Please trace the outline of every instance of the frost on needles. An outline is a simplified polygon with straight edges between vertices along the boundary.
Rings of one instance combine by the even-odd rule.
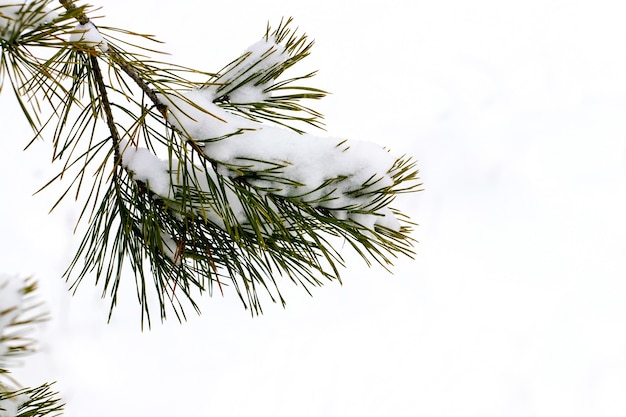
[[[398,255],[413,256],[412,222],[391,205],[399,194],[417,191],[420,187],[413,159],[395,155],[382,145],[323,135],[322,116],[308,104],[324,97],[326,92],[308,85],[316,72],[287,77],[292,67],[310,54],[313,42],[293,29],[291,19],[282,20],[275,29],[268,26],[263,37],[215,74],[146,58],[155,48],[141,45],[153,37],[102,26],[90,19],[88,7],[77,8],[71,0],[63,0],[53,19],[32,28],[20,37],[3,40],[3,57],[18,53],[28,40],[56,49],[54,59],[37,60],[26,54],[16,57],[26,61],[18,70],[37,74],[33,80],[16,87],[27,92],[29,100],[39,97],[53,109],[51,120],[60,115],[53,133],[54,161],[62,161],[64,167],[57,178],[73,178],[62,198],[73,189],[86,195],[83,216],[89,223],[85,235],[65,276],[77,285],[88,276],[94,276],[115,304],[121,279],[128,276],[135,281],[143,318],[151,319],[148,304],[156,301],[162,319],[170,308],[182,319],[185,305],[198,309],[195,294],[217,288],[222,294],[233,288],[247,309],[260,313],[262,293],[271,300],[285,304],[279,288],[285,279],[305,288],[322,285],[325,280],[338,280],[345,260],[337,248],[352,247],[368,264],[373,261],[387,268]],[[36,120],[49,120],[24,111],[37,133],[45,132]],[[42,33],[52,36],[55,42],[41,44]],[[31,3],[47,7],[50,1],[36,0]]]

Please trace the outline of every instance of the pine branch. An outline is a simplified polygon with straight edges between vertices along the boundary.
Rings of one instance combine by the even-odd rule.
[[[215,75],[150,59],[145,55],[159,52],[135,43],[132,39],[155,41],[150,35],[140,35],[119,29],[94,26],[85,9],[76,7],[71,0],[59,1],[66,13],[45,29],[70,38],[47,61],[24,55],[18,43],[3,43],[3,57],[20,60],[16,67],[38,75],[30,80],[20,72],[8,70],[16,95],[44,96],[53,114],[41,119],[39,110],[26,115],[39,136],[53,126],[54,160],[64,161],[61,173],[49,183],[70,175],[69,185],[54,206],[73,192],[87,197],[79,218],[90,222],[77,253],[64,276],[72,280],[74,290],[87,276],[94,275],[114,309],[127,267],[135,278],[143,323],[150,325],[149,299],[155,297],[162,320],[171,309],[180,320],[185,318],[185,307],[197,308],[195,297],[217,285],[221,293],[230,286],[253,313],[261,313],[262,292],[274,302],[286,303],[280,291],[282,277],[306,289],[338,279],[345,260],[333,246],[344,240],[368,263],[377,262],[387,268],[397,255],[412,256],[411,221],[390,206],[398,194],[419,190],[417,171],[410,157],[391,158],[383,148],[305,134],[305,127],[323,128],[322,115],[305,103],[325,97],[326,92],[306,85],[316,72],[284,78],[285,72],[310,54],[313,42],[291,28],[291,19],[282,20],[274,31],[268,26],[262,39]],[[306,164],[317,164],[320,175],[301,175]],[[40,43],[43,29],[35,28],[27,38]],[[294,154],[284,151],[292,148],[309,150]],[[66,19],[73,18],[80,24],[73,28]]]
[[[104,83],[103,76],[96,56],[92,55],[91,54],[90,59],[97,87],[104,112],[107,125],[110,133],[114,151],[114,163],[117,167],[121,162],[121,156],[120,147],[121,139],[115,123],[106,87]],[[114,177],[116,171],[114,168]]]
[[[129,65],[114,51],[111,50],[107,52],[115,63],[131,78],[152,101],[157,108],[165,115],[166,107],[158,99],[155,91],[152,90],[133,68]],[[76,18],[80,24],[85,25],[91,22],[89,18],[82,10],[77,8],[74,3],[74,0],[59,0],[59,1],[67,11],[76,15]]]
[[[15,417],[43,417],[45,416],[52,417],[61,416],[64,405],[58,397],[58,392],[53,392],[51,388],[53,384],[44,384],[35,388],[26,388],[13,391],[5,391],[0,388],[0,411],[6,412]],[[14,410],[8,410],[9,406]]]
[[[38,287],[37,283],[30,279],[23,280],[16,278],[10,278],[4,275],[0,275],[0,298],[2,302],[0,313],[0,374],[8,372],[8,367],[15,364],[15,358],[35,352],[35,340],[28,336],[35,325],[47,320],[47,315],[41,312],[41,303],[36,301],[33,295]]]
[[[59,0],[62,6],[71,14],[72,14],[81,25],[85,25],[91,21],[84,12],[85,11],[76,7],[73,0]]]
[[[16,358],[33,353],[35,349],[35,340],[28,336],[36,325],[47,319],[47,315],[41,312],[41,304],[35,300],[35,294],[37,290],[37,283],[31,279],[23,280],[19,278],[0,275],[0,299],[2,307],[0,314],[0,415],[5,416],[31,417],[58,414],[62,410],[63,406],[56,397],[58,393],[50,391],[51,384],[44,384],[39,387],[18,389],[12,388],[19,385],[11,376],[8,368],[16,364]]]

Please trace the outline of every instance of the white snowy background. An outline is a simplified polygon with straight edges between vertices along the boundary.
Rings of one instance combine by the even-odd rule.
[[[78,238],[70,236],[78,208],[68,204],[48,215],[55,193],[31,196],[59,167],[50,167],[51,143],[40,142],[22,153],[30,134],[7,89],[0,97],[2,116],[2,185],[0,263],[3,272],[38,277],[53,318],[41,331],[42,353],[27,359],[15,377],[29,386],[56,379],[67,405],[66,417],[281,416],[626,416],[626,105],[626,29],[621,2],[606,0],[451,1],[258,1],[214,2],[183,0],[176,1],[100,1],[103,23],[158,35],[178,63],[211,71],[218,70],[261,36],[267,23],[288,15],[317,42],[312,55],[293,70],[321,69],[315,85],[334,93],[317,105],[325,115],[329,134],[379,143],[418,158],[426,190],[401,201],[401,206],[419,223],[416,261],[400,260],[391,276],[380,269],[368,269],[354,256],[344,274],[344,286],[330,285],[315,291],[312,299],[297,288],[287,290],[287,309],[266,303],[264,316],[251,319],[234,294],[202,299],[203,314],[181,325],[173,320],[142,333],[130,282],[110,325],[105,324],[108,305],[87,281],[72,298],[60,278]]]

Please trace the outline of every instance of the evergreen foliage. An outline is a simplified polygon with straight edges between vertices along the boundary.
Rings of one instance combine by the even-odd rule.
[[[0,416],[17,417],[40,417],[47,416],[51,417],[59,415],[63,408],[56,392],[52,391],[52,384],[47,383],[35,388],[15,388],[20,385],[11,377],[9,368],[17,365],[19,358],[35,352],[36,342],[31,336],[35,326],[48,318],[42,311],[42,304],[36,300],[37,283],[31,279],[22,280],[16,277],[9,277],[5,275],[0,275]]]
[[[0,2],[0,90],[9,85],[35,135],[33,139],[52,139],[52,161],[61,165],[60,172],[41,189],[62,180],[66,185],[53,208],[69,197],[83,204],[77,224],[87,224],[77,252],[64,275],[74,290],[89,276],[111,300],[110,315],[116,304],[121,281],[134,276],[143,325],[150,325],[155,302],[162,321],[171,311],[182,321],[189,306],[199,312],[196,295],[217,290],[222,294],[232,287],[246,308],[254,314],[262,312],[262,297],[285,304],[280,288],[285,279],[306,289],[339,279],[345,261],[337,247],[346,243],[369,264],[375,262],[387,269],[398,255],[413,256],[412,221],[390,205],[399,194],[419,191],[418,172],[411,157],[390,158],[388,151],[353,142],[311,136],[306,130],[324,128],[323,117],[311,105],[327,93],[308,84],[316,72],[286,76],[287,71],[310,54],[314,42],[293,28],[292,19],[282,19],[274,29],[268,25],[262,40],[214,74],[151,58],[163,57],[153,36],[100,25],[89,19],[96,11],[89,6],[76,6],[72,0],[34,0],[21,3]],[[45,318],[31,301],[36,284],[28,279],[18,291],[20,303],[0,306],[0,414],[20,417],[57,416],[63,409],[50,383],[34,388],[17,388],[8,371],[15,357],[34,351],[34,341],[26,335],[29,327]],[[300,150],[300,156],[271,149],[259,154],[259,141],[269,139],[269,143]],[[302,176],[300,165],[317,164],[321,174]],[[379,159],[389,162],[382,171],[368,164]],[[345,167],[325,170],[326,158]]]
[[[323,127],[322,116],[308,104],[325,96],[325,91],[307,85],[315,73],[285,77],[285,72],[310,54],[313,42],[293,29],[291,19],[282,20],[275,29],[268,26],[264,35],[266,50],[249,50],[214,74],[150,58],[161,55],[156,49],[159,43],[151,36],[94,24],[89,17],[94,11],[87,7],[76,7],[71,0],[62,0],[56,9],[50,0],[34,0],[10,15],[1,34],[0,76],[4,86],[8,80],[37,138],[52,138],[54,161],[63,165],[58,175],[47,184],[62,180],[68,184],[57,203],[70,196],[82,202],[80,220],[89,224],[78,250],[65,275],[75,289],[87,277],[94,277],[104,296],[111,297],[111,313],[116,303],[121,280],[134,277],[143,320],[149,325],[155,297],[161,320],[171,311],[182,321],[187,307],[198,310],[195,295],[233,287],[246,308],[259,314],[264,293],[275,302],[286,303],[279,288],[284,278],[308,290],[329,280],[339,280],[344,261],[336,246],[346,241],[368,264],[373,261],[387,268],[398,255],[413,256],[410,219],[390,206],[397,195],[420,189],[414,161],[408,157],[397,158],[384,174],[373,171],[362,178],[353,173],[339,174],[312,185],[286,175],[293,161],[242,155],[232,160],[221,160],[211,153],[212,145],[228,139],[252,138],[266,126],[280,126],[293,134],[293,147],[312,139],[304,129]],[[130,163],[131,156],[146,152],[162,163],[169,180],[165,187]],[[199,123],[202,117],[212,118],[237,127],[223,134],[205,137],[189,129],[186,118]],[[340,140],[334,152],[349,154],[352,144]],[[211,99],[206,107],[193,98],[200,94]],[[397,218],[397,228],[382,219]]]

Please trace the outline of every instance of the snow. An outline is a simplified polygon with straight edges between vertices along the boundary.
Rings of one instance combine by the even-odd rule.
[[[222,163],[220,171],[223,175],[235,175],[239,171],[260,173],[268,169],[273,170],[269,178],[253,179],[249,181],[252,185],[283,197],[295,197],[315,207],[321,207],[341,211],[355,210],[368,207],[372,200],[362,194],[391,186],[394,182],[387,174],[397,159],[380,146],[356,140],[349,141],[335,138],[296,133],[281,127],[265,126],[252,131],[205,144],[205,152]],[[375,183],[356,195],[352,194],[373,176]],[[328,186],[320,186],[328,182]]]
[[[278,44],[271,37],[267,39],[263,38],[246,49],[243,54],[245,58],[239,65],[225,69],[224,74],[218,81],[219,82],[237,87],[233,91],[229,88],[225,90],[231,102],[236,103],[242,103],[259,102],[271,96],[266,90],[273,85],[273,80],[262,81],[263,76],[289,58],[289,54],[285,51],[284,47]],[[238,86],[245,82],[244,86],[238,87]],[[216,85],[214,89],[220,88]]]
[[[180,130],[185,132],[191,137],[199,141],[217,138],[236,133],[240,128],[255,128],[252,122],[247,123],[240,117],[234,115],[221,108],[212,102],[215,97],[208,89],[197,89],[174,94],[158,94],[159,99],[168,106],[168,121]]]
[[[42,1],[30,1],[24,2],[5,0],[0,1],[0,37],[9,40],[16,30],[23,30],[23,24],[20,23],[20,18],[22,14],[37,14],[36,19],[29,15],[28,19],[30,26],[48,21],[58,17],[58,12],[47,7],[43,9],[45,12],[36,11],[39,7]],[[89,47],[97,47],[105,53],[108,49],[108,45],[106,41],[92,22],[85,24],[77,24],[69,37],[69,42],[76,43],[82,43]]]
[[[169,259],[177,265],[181,264],[181,258],[178,252],[178,244],[172,238],[169,234],[162,231],[160,235],[162,240],[165,254]]]
[[[296,133],[286,128],[257,123],[231,113],[213,103],[214,97],[209,89],[197,89],[180,94],[160,95],[160,99],[169,106],[168,119],[172,124],[195,140],[204,144],[204,152],[214,161],[218,162],[218,173],[232,179],[245,174],[256,174],[248,182],[259,190],[283,197],[296,198],[314,207],[331,209],[338,218],[349,218],[371,229],[378,224],[398,231],[401,225],[388,208],[384,206],[371,215],[354,212],[373,208],[376,192],[394,185],[389,173],[397,159],[381,146],[360,141]],[[135,179],[149,182],[151,190],[165,198],[170,198],[170,171],[176,171],[176,160],[170,168],[168,162],[160,160],[146,149],[140,148],[134,151],[126,149],[123,156],[124,164],[135,173]],[[247,222],[245,218],[237,217],[242,224]]]
[[[169,198],[171,190],[170,181],[170,172],[169,163],[160,159],[146,148],[137,148],[125,141],[120,145],[123,152],[123,162],[126,167],[133,172],[135,180],[145,182],[150,189],[157,194],[165,198]]]
[[[263,38],[248,48],[241,59],[225,69],[214,85],[182,92],[162,93],[158,95],[161,102],[168,106],[168,121],[180,131],[204,147],[204,152],[217,166],[217,173],[232,180],[243,175],[253,176],[247,182],[261,192],[288,198],[294,198],[313,206],[332,210],[337,218],[354,220],[370,230],[378,224],[398,231],[401,225],[387,206],[374,209],[378,195],[394,184],[390,173],[397,159],[381,146],[360,141],[298,133],[286,128],[260,123],[231,112],[217,104],[218,98],[227,95],[229,103],[241,103],[261,101],[271,96],[267,91],[274,81],[268,74],[287,60],[290,55],[271,38]],[[137,179],[149,178],[151,183],[159,184],[157,194],[168,199],[169,193],[162,184],[166,183],[170,171],[175,171],[176,161],[168,170],[162,161],[153,158],[150,164],[141,165],[131,162],[138,156],[124,155],[124,163],[135,172]],[[236,218],[242,223],[248,222],[242,212]],[[361,213],[368,210],[373,214]]]
[[[32,132],[18,123],[23,116],[5,94],[0,95],[8,140],[3,141],[3,193],[12,203],[1,205],[4,237],[1,251],[3,271],[20,271],[41,278],[54,309],[46,340],[48,351],[24,361],[29,380],[56,380],[67,404],[66,417],[211,415],[312,416],[554,417],[626,416],[626,256],[626,127],[624,116],[626,105],[626,27],[614,1],[531,1],[493,5],[493,1],[396,2],[382,13],[379,2],[321,0],[315,3],[242,1],[235,11],[230,3],[209,4],[182,0],[176,9],[147,8],[138,2],[108,2],[102,12],[127,28],[159,35],[179,63],[213,71],[253,38],[267,21],[290,15],[317,40],[310,65],[321,71],[315,85],[334,93],[319,104],[333,135],[376,142],[418,158],[426,189],[404,204],[418,226],[416,260],[398,263],[391,277],[348,256],[342,286],[329,285],[308,295],[286,290],[287,309],[266,302],[263,316],[252,319],[231,296],[200,299],[203,314],[180,325],[174,320],[140,333],[132,277],[123,286],[111,324],[107,324],[108,303],[101,301],[101,290],[86,282],[72,297],[60,277],[72,256],[73,229],[79,208],[69,203],[47,216],[47,212],[66,184],[46,193],[31,195],[58,170],[49,166],[50,144],[42,141],[22,153],[23,142]]]
[[[268,86],[267,84],[263,84],[259,86],[245,85],[232,92],[229,96],[230,102],[235,103],[248,103],[261,102],[267,98],[270,97],[270,93],[264,91]]]
[[[149,189],[162,198],[172,200],[174,187],[179,186],[181,162],[174,159],[170,162],[162,160],[148,149],[132,145],[125,141],[121,144],[123,165],[131,171],[135,180],[145,182]],[[216,173],[209,163],[207,172],[200,167],[189,164],[186,169],[195,174],[198,186],[204,191],[215,189],[211,185],[217,183]],[[247,217],[238,198],[228,187],[223,196],[235,218],[240,224],[247,224]],[[206,206],[197,207],[198,214],[200,214],[219,227],[226,229],[227,225],[221,215]]]
[[[81,43],[90,48],[97,47],[103,52],[108,51],[108,45],[106,41],[93,23],[89,22],[85,24],[77,24],[71,34],[69,40],[70,43]]]
[[[17,416],[18,410],[19,405],[20,407],[20,402],[18,398],[13,397],[4,400],[0,400],[0,408],[3,412],[3,417],[13,417]]]
[[[7,0],[0,0],[0,37],[9,40],[14,34],[16,30],[21,32],[24,28],[20,22],[20,18],[24,12],[29,15],[28,20],[30,24],[42,23],[54,18],[59,14],[55,11],[45,7],[45,12],[35,11],[39,6],[40,2],[30,1],[23,2]],[[31,16],[35,12],[37,16]]]

